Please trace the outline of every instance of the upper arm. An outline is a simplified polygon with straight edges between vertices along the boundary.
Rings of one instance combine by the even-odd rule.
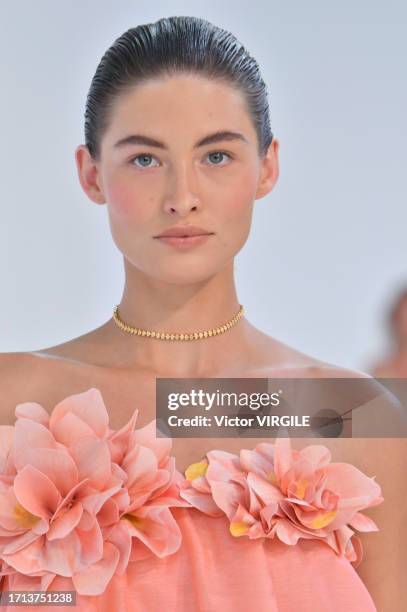
[[[368,475],[373,476],[382,489],[383,502],[377,506],[368,509],[366,513],[374,520],[379,530],[378,532],[357,533],[363,545],[363,560],[357,570],[372,596],[378,609],[382,612],[394,612],[407,610],[407,587],[405,579],[405,568],[407,564],[407,438],[385,438],[367,439],[354,439],[360,444],[355,448],[354,463]]]

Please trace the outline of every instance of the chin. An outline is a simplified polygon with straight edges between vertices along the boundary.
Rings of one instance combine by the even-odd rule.
[[[160,270],[156,268],[151,275],[156,279],[162,282],[167,283],[181,285],[189,285],[205,281],[209,279],[219,272],[220,268],[213,270],[214,269],[209,269],[207,265],[202,266],[202,269],[196,266],[184,265],[180,264],[176,270],[175,266],[170,269],[164,269]]]

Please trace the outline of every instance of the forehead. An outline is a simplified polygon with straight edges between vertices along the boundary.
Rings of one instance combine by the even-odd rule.
[[[150,80],[136,86],[127,92],[119,95],[113,107],[108,128],[105,135],[108,144],[122,137],[131,130],[143,131],[158,137],[166,134],[170,137],[175,134],[180,138],[195,142],[203,132],[228,129],[243,132],[248,140],[256,141],[256,133],[242,92],[225,83],[194,75],[180,75]]]

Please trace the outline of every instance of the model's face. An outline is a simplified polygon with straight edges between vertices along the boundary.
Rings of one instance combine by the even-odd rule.
[[[259,158],[256,134],[241,94],[229,86],[195,76],[184,75],[148,82],[117,98],[110,124],[101,141],[101,158],[94,168],[95,183],[100,191],[98,197],[87,184],[87,192],[94,201],[107,203],[111,230],[114,241],[129,263],[150,276],[167,282],[188,283],[208,278],[226,266],[244,245],[250,230],[254,201],[271,190],[278,177],[278,142],[274,139],[265,162]],[[180,225],[196,225],[214,233],[202,245],[180,250],[154,237],[171,227]],[[118,141],[135,134],[159,141],[163,146],[132,143],[116,147]],[[196,146],[203,138],[221,131],[240,133],[242,138],[231,139],[223,138],[215,142]],[[84,185],[85,175],[90,176],[90,160],[78,159]]]

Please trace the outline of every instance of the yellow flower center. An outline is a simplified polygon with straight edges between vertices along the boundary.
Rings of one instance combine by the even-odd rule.
[[[305,479],[300,479],[295,483],[296,485],[296,496],[301,499],[304,499],[306,490],[307,482]]]
[[[185,471],[185,476],[187,480],[191,481],[200,476],[203,476],[206,472],[208,467],[208,463],[205,461],[199,461],[201,462],[192,463]]]
[[[17,502],[17,503],[14,507],[13,511],[14,517],[18,525],[21,527],[29,529],[31,528],[41,519],[24,508],[21,504]]]
[[[267,476],[271,483],[276,485],[278,484],[278,480],[274,471],[272,470],[268,472]]]
[[[248,531],[249,527],[245,522],[240,521],[230,522],[230,526],[229,528],[230,532],[233,536],[237,537],[244,534]]]
[[[133,526],[142,531],[145,528],[146,524],[146,519],[143,518],[130,513],[126,513],[123,517],[131,522]]]
[[[316,518],[311,522],[311,526],[314,528],[322,528],[329,524],[335,517],[337,513],[337,509],[332,511],[326,512],[324,513],[320,516]]]

